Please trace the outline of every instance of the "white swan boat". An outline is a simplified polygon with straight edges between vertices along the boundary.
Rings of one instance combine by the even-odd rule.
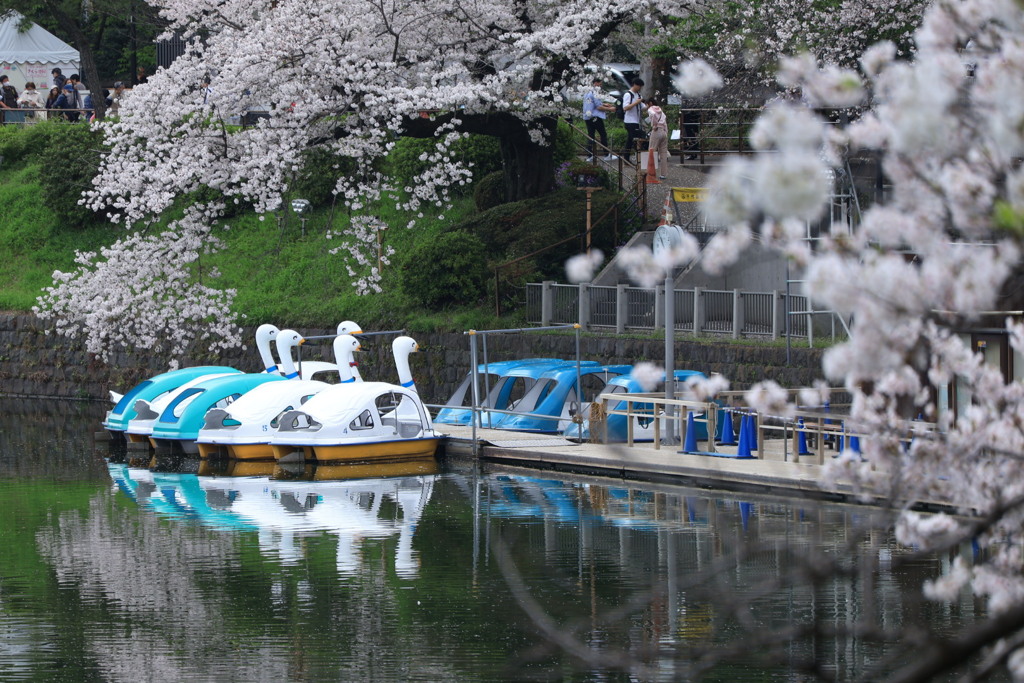
[[[420,348],[411,337],[399,336],[392,343],[399,384],[380,382],[360,382],[332,386],[313,397],[300,409],[287,412],[280,417],[277,430],[269,439],[275,458],[280,461],[353,462],[373,460],[399,460],[434,456],[442,436],[435,431],[429,414],[418,395],[409,364],[409,356]]]
[[[288,382],[262,385],[251,390],[223,409],[214,409],[207,412],[196,440],[200,457],[225,457],[243,460],[273,459],[273,451],[269,442],[270,435],[276,431],[282,414],[299,408],[311,398],[332,385],[316,380],[294,379]],[[340,384],[349,384],[357,381],[351,370],[355,367],[354,353],[361,348],[358,340],[347,334],[335,338],[333,345],[337,364],[332,366],[340,374]],[[295,372],[290,353],[278,343],[286,376]],[[286,345],[294,342],[288,330],[280,336]]]

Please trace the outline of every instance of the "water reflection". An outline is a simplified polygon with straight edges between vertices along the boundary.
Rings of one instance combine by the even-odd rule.
[[[733,648],[730,657],[707,672],[708,680],[802,680],[801,667],[814,665],[839,678],[868,677],[890,657],[911,657],[911,644],[843,635],[844,629],[869,621],[893,632],[910,623],[949,633],[978,616],[977,604],[968,593],[951,605],[931,605],[920,598],[920,581],[937,574],[952,556],[920,557],[892,542],[886,516],[870,509],[589,478],[424,462],[410,470],[302,467],[291,471],[260,464],[113,463],[82,452],[95,418],[74,412],[23,418],[9,431],[0,420],[0,540],[6,549],[0,556],[0,678],[7,680],[406,680],[684,680],[710,648]],[[868,572],[840,572],[816,586],[791,572],[836,558]],[[574,657],[542,633],[547,622],[580,648]],[[544,619],[527,617],[532,605]]]
[[[360,567],[360,545],[367,540],[398,536],[393,569],[400,578],[415,578],[420,561],[412,548],[413,534],[432,493],[435,475],[420,474],[437,470],[436,460],[418,462],[307,469],[309,481],[293,473],[293,480],[280,480],[269,477],[227,476],[214,477],[191,474],[155,472],[122,464],[108,465],[115,487],[143,507],[163,517],[197,522],[220,530],[257,531],[262,553],[289,565],[305,560],[301,547],[302,538],[321,533],[330,534],[337,545],[336,568],[340,576],[354,576]],[[279,470],[270,462],[259,467],[247,462],[241,469],[247,472],[257,469]],[[372,474],[391,474],[391,478],[360,478]],[[228,463],[224,470],[234,472],[237,468]]]

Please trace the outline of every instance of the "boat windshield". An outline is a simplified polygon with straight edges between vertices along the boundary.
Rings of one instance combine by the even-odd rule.
[[[541,378],[537,380],[533,387],[525,394],[521,400],[514,404],[510,404],[510,410],[519,413],[530,413],[549,395],[558,384],[556,380],[552,379]]]
[[[472,403],[472,393],[470,389],[472,378],[472,374],[468,374],[446,403],[445,406],[462,407],[471,407]],[[484,373],[480,373],[480,390],[483,391],[485,386],[494,386],[500,379],[500,375],[493,373],[487,373],[486,382],[485,381]]]
[[[497,380],[483,404],[484,407],[491,407],[499,409],[505,409],[509,406],[515,404],[525,396],[537,380],[531,377],[506,376]]]

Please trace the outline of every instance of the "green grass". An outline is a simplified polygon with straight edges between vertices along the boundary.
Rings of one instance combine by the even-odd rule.
[[[47,205],[37,178],[38,168],[37,164],[27,163],[0,170],[0,241],[5,258],[0,261],[0,309],[25,311],[32,307],[39,292],[51,283],[54,270],[72,270],[75,250],[94,250],[112,241],[119,228],[107,225],[93,225],[83,229],[63,229],[53,212]]]
[[[390,265],[383,265],[382,293],[359,295],[353,287],[342,254],[329,254],[341,241],[324,239],[329,224],[335,232],[342,230],[348,221],[346,214],[336,209],[332,220],[330,207],[318,208],[309,214],[303,236],[300,219],[290,214],[281,222],[276,215],[268,215],[261,221],[258,216],[248,214],[228,221],[231,229],[221,234],[226,244],[224,251],[203,259],[203,269],[214,265],[222,275],[215,282],[217,287],[237,289],[235,308],[248,322],[285,321],[290,325],[331,326],[345,319],[372,321],[378,325],[402,325],[413,310],[397,288],[401,256],[419,240],[428,240],[474,210],[471,199],[461,199],[439,219],[437,211],[426,213],[413,229],[404,228],[409,218],[394,209],[379,206],[374,212],[390,226],[383,234],[383,243],[395,250]]]

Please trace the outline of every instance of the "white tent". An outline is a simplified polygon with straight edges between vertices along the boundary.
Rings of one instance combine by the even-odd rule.
[[[34,22],[27,31],[19,32],[19,26],[23,21],[23,16],[12,10],[0,17],[0,75],[7,75],[16,89],[21,93],[26,82],[33,81],[42,92],[47,92],[52,85],[51,70],[56,67],[60,68],[65,76],[78,72],[80,60],[79,52]]]

